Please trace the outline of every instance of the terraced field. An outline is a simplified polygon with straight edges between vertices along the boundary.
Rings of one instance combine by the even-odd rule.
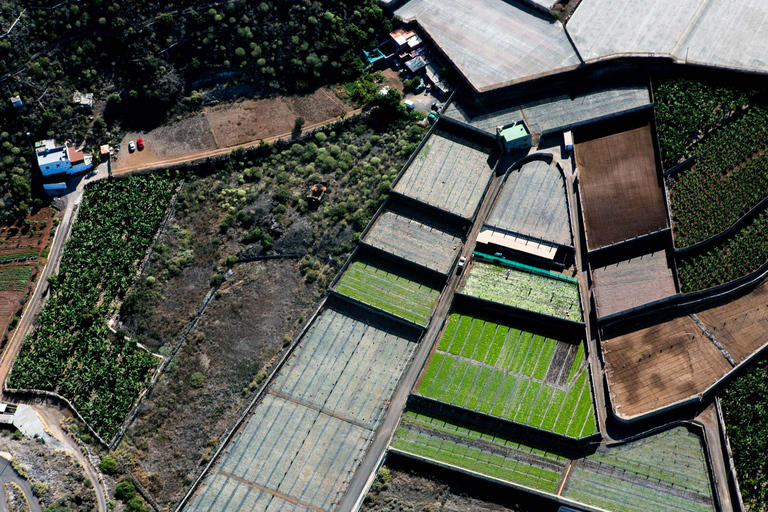
[[[577,282],[568,276],[548,277],[542,274],[525,271],[519,269],[476,261],[470,270],[466,283],[459,291],[465,294],[491,301],[555,317],[577,322],[583,321]]]
[[[391,446],[394,451],[444,464],[550,494],[556,494],[561,481],[565,478],[561,496],[578,504],[618,512],[715,512],[714,499],[701,438],[684,427],[679,427],[620,446],[602,447],[592,455],[571,461],[556,453],[532,447],[517,439],[471,427],[442,418],[406,411]],[[565,474],[568,463],[572,462],[571,471]]]
[[[479,318],[454,313],[450,317],[439,343],[437,351],[433,354],[417,390],[418,394],[464,408],[573,438],[582,438],[593,434],[597,431],[583,342],[576,344],[560,341]]]
[[[439,290],[406,277],[392,267],[379,263],[375,263],[368,261],[354,261],[344,273],[334,288],[339,293],[347,296],[373,307],[422,326],[426,325],[435,304],[439,296]]]
[[[616,447],[600,448],[596,453],[576,462],[565,487],[564,496],[582,503],[619,512],[645,512],[650,510],[665,511],[711,512],[715,509],[712,489],[701,438],[684,427],[678,427],[646,438]]]
[[[555,493],[562,474],[568,462],[566,458],[554,453],[534,448],[514,440],[503,437],[497,434],[467,427],[449,420],[407,411],[404,416],[392,442],[393,449],[410,454],[459,467],[471,471],[549,493]]]
[[[32,268],[29,266],[12,266],[0,268],[0,291],[23,291],[31,275]]]

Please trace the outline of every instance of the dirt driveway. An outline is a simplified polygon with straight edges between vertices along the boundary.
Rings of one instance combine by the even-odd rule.
[[[131,169],[149,168],[186,161],[188,157],[198,155],[202,158],[219,154],[215,151],[240,145],[255,144],[261,139],[268,141],[291,134],[297,117],[305,118],[305,130],[336,119],[341,115],[355,112],[354,107],[342,101],[326,86],[309,95],[280,97],[223,104],[205,108],[203,113],[144,133],[128,132],[121,142],[117,160],[113,164],[114,171],[118,173]],[[129,141],[135,141],[140,138],[144,141],[145,149],[128,152]]]

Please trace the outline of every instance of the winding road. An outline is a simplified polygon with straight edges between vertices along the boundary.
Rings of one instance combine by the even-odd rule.
[[[6,511],[9,509],[6,500],[4,489],[5,484],[10,483],[15,483],[21,488],[30,506],[31,512],[42,512],[42,507],[32,492],[32,488],[30,482],[26,479],[21,477],[11,466],[10,461],[3,457],[0,457],[0,510]]]

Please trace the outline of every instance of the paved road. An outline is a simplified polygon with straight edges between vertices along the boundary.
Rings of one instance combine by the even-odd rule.
[[[223,155],[230,153],[237,149],[246,148],[257,146],[263,141],[269,143],[279,140],[292,140],[292,132],[288,132],[280,135],[254,140],[240,144],[216,149],[203,151],[170,158],[158,159],[148,164],[117,169],[113,168],[113,175],[120,175],[149,170],[158,169],[180,164],[191,163],[204,160],[211,157]],[[343,117],[335,117],[316,123],[305,125],[302,130],[305,133],[314,129],[343,120]],[[360,114],[363,109],[356,109],[345,114],[344,118]]]
[[[22,490],[29,503],[32,512],[42,512],[42,508],[40,504],[33,494],[30,482],[25,479],[20,477],[11,466],[10,461],[0,456],[0,510],[4,511],[8,510],[5,494],[3,490],[6,483],[16,483]]]
[[[59,408],[50,406],[41,406],[35,405],[34,409],[44,423],[51,435],[64,445],[65,450],[69,453],[83,466],[86,477],[91,480],[96,495],[99,512],[107,512],[107,498],[105,490],[98,473],[88,457],[83,453],[78,445],[61,427],[61,419],[65,417],[64,411]]]
[[[408,368],[401,379],[385,416],[377,431],[373,441],[351,481],[348,489],[338,507],[341,512],[352,512],[358,510],[366,493],[375,477],[375,473],[383,458],[396,429],[410,393],[436,341],[448,312],[461,277],[453,272],[437,305],[428,329],[422,338],[419,346]],[[488,214],[502,182],[503,176],[494,176],[488,191],[479,209],[476,221],[471,228],[461,254],[469,259],[482,226],[482,221]],[[498,168],[506,170],[510,163],[506,158]]]

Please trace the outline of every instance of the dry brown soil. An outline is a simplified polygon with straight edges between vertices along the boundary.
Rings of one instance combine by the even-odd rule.
[[[233,276],[224,283],[181,349],[169,372],[152,391],[151,397],[142,404],[140,416],[129,430],[120,450],[131,463],[131,469],[162,506],[171,506],[180,498],[196,472],[215,448],[219,436],[235,418],[255,389],[254,379],[272,363],[282,350],[286,333],[292,337],[320,295],[316,285],[308,286],[299,271],[297,260],[269,260],[235,265]],[[206,377],[203,384],[195,385],[191,376],[198,371]]]
[[[21,219],[10,225],[4,226],[0,229],[0,259],[12,256],[14,254],[33,252],[39,252],[44,246],[50,234],[54,211],[50,208],[44,208],[32,215],[28,215],[25,219]],[[29,220],[32,224],[26,228],[22,225],[24,220]],[[44,221],[46,226],[42,227]]]
[[[411,465],[398,459],[397,461],[388,462],[385,467],[390,471],[391,480],[384,490],[370,492],[361,510],[367,512],[411,511],[416,512],[534,512],[518,505],[524,501],[511,496],[512,491],[502,489],[478,488],[468,483],[454,479],[448,480],[437,474],[433,474],[426,466]],[[534,508],[537,512],[549,512],[549,508],[541,508]],[[495,498],[490,495],[497,494]]]
[[[0,228],[0,259],[9,258],[16,254],[35,252],[39,253],[50,240],[50,233],[53,226],[54,211],[50,208],[44,208],[32,215],[26,217],[33,224],[28,227],[24,227],[21,220],[7,226]],[[15,313],[22,308],[20,301],[25,295],[26,291],[0,291],[0,337],[5,333]],[[3,265],[7,266],[32,266],[32,272],[30,280],[34,281],[43,265],[42,258],[24,263],[19,262]],[[25,288],[31,293],[33,287],[29,281]],[[5,340],[1,339],[0,346],[4,346]]]
[[[301,116],[308,125],[339,116],[343,112],[350,112],[354,107],[343,102],[326,86],[309,95],[280,97],[255,100],[247,100],[232,104],[225,104],[205,108],[205,114],[210,123],[213,134],[219,147],[223,147],[288,133],[294,129],[295,120]]]
[[[166,159],[249,143],[256,143],[260,140],[290,134],[294,128],[295,118],[304,117],[307,127],[333,119],[343,113],[352,113],[354,107],[340,100],[327,86],[309,95],[280,97],[226,103],[204,108],[203,113],[144,133],[127,132],[121,142],[117,160],[112,164],[115,171],[147,165]],[[131,153],[128,149],[129,141],[135,141],[139,138],[143,139],[146,148]]]

